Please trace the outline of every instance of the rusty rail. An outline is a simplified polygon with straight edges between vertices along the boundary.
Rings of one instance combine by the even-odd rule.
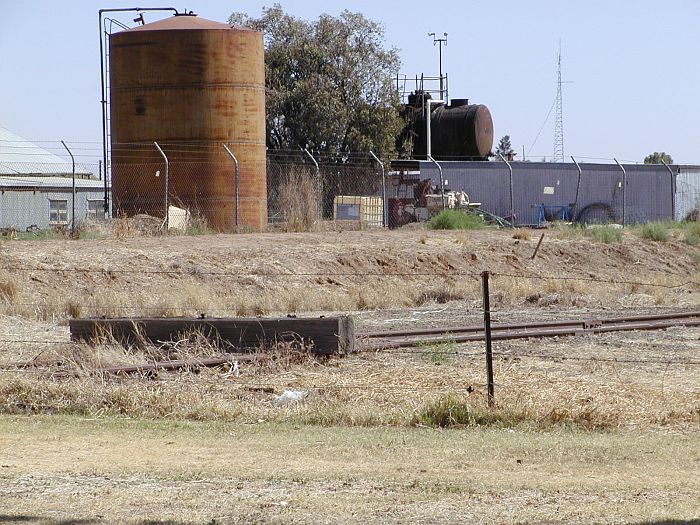
[[[502,340],[528,338],[536,338],[592,334],[619,331],[646,330],[655,330],[678,326],[700,326],[700,311],[598,319],[586,319],[525,323],[491,324],[492,340]],[[359,333],[358,348],[363,351],[387,349],[451,342],[457,343],[484,340],[484,329],[482,325],[460,326],[392,331]]]

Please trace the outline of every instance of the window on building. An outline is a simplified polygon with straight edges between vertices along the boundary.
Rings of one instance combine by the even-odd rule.
[[[99,220],[104,219],[104,200],[100,199],[88,199],[87,204],[87,211],[86,216],[88,219]]]
[[[49,220],[51,224],[68,224],[67,200],[49,200]]]

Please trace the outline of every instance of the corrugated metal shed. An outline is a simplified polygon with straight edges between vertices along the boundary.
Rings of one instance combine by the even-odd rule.
[[[5,128],[0,126],[0,175],[59,175],[72,174],[72,163],[58,156]],[[84,166],[76,162],[76,174],[83,177],[92,175],[91,171]]]
[[[623,222],[627,224],[674,218],[674,199],[678,200],[676,178],[680,168],[679,183],[688,188],[683,209],[694,206],[690,201],[698,198],[697,175],[684,175],[684,167],[670,166],[671,171],[664,165],[625,164],[626,177],[620,167],[614,164],[580,163],[582,172],[579,185],[579,171],[574,163],[512,162],[513,209],[518,224],[538,224],[538,212],[544,206],[551,214],[562,208],[572,208],[572,219],[590,222]],[[504,162],[442,162],[441,166],[447,189],[467,192],[473,202],[481,202],[484,209],[501,217],[509,217],[511,192],[509,170]],[[420,161],[421,179],[430,178],[435,186],[439,186],[439,171],[433,163]],[[677,206],[676,217],[681,213]]]

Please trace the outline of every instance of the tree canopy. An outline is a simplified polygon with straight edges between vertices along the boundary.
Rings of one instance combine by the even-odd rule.
[[[371,150],[381,155],[389,155],[402,123],[398,113],[398,96],[393,85],[393,78],[400,65],[397,49],[384,49],[384,31],[381,25],[358,14],[345,10],[337,18],[324,14],[314,21],[306,21],[285,13],[279,3],[264,9],[260,18],[252,18],[240,13],[232,13],[228,23],[264,32],[265,46],[267,144],[270,149],[296,149],[307,146],[311,151],[338,156]]]
[[[509,135],[504,135],[500,140],[496,149],[495,154],[497,157],[499,153],[506,159],[511,159],[516,154],[512,147]]]
[[[668,154],[664,152],[654,152],[644,158],[644,164],[661,164],[663,163],[670,164],[674,163],[672,157]]]

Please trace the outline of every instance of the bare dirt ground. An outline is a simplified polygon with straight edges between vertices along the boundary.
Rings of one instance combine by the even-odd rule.
[[[623,243],[603,244],[585,240],[553,238],[557,233],[548,233],[535,261],[530,259],[536,244],[535,232],[530,240],[513,239],[509,231],[445,232],[410,230],[406,231],[332,232],[295,234],[219,235],[192,237],[147,237],[110,240],[7,242],[0,246],[0,277],[0,290],[7,314],[40,319],[63,319],[72,315],[168,315],[205,313],[210,316],[237,314],[244,315],[313,311],[366,310],[415,306],[454,299],[480,301],[479,273],[484,270],[504,274],[493,281],[494,306],[593,307],[597,309],[656,306],[663,305],[687,307],[700,304],[698,249],[677,240],[660,243],[640,239],[628,232]],[[558,280],[554,277],[582,278],[587,280]],[[643,284],[679,286],[671,289]]]
[[[494,322],[611,316],[697,309],[700,304],[700,250],[677,240],[657,244],[626,232],[622,244],[601,244],[548,232],[536,260],[530,260],[539,234],[519,240],[504,231],[446,232],[407,230],[394,232],[341,232],[2,243],[0,247],[0,363],[36,359],[39,368],[0,370],[0,466],[0,520],[52,524],[78,519],[102,523],[165,520],[178,523],[306,522],[658,523],[671,518],[690,524],[700,509],[698,438],[700,434],[700,328],[500,342],[495,345],[496,410],[485,409],[483,345],[450,343],[323,360],[290,358],[269,364],[217,369],[114,380],[89,375],[91,367],[146,361],[144,353],[107,346],[95,348],[68,344],[67,317],[91,315],[316,315],[320,312],[350,312],[360,329],[477,324],[482,318],[479,272],[494,271],[491,290]],[[425,419],[445,397],[473,412],[454,431],[423,428]],[[276,407],[274,398],[288,388],[308,393],[302,404]]]

